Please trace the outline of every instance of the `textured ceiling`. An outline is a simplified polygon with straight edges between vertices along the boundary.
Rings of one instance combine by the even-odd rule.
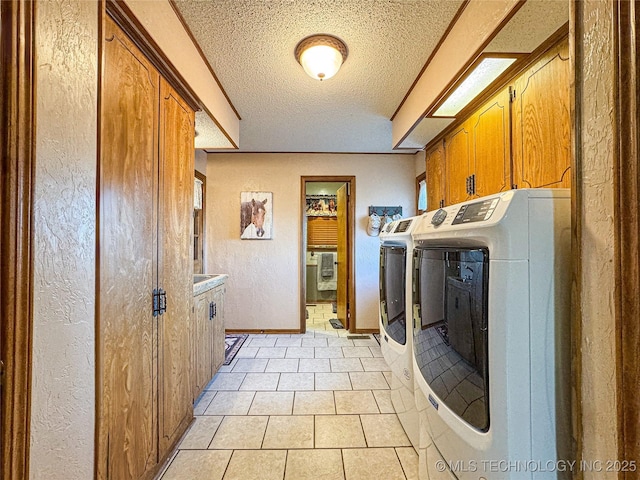
[[[176,4],[240,116],[240,152],[392,152],[391,117],[400,104],[461,5],[463,0],[176,0]],[[485,50],[530,52],[568,20],[569,2],[564,0],[530,0]],[[336,76],[322,83],[308,77],[294,58],[294,49],[300,40],[313,33],[328,33],[341,38],[349,48],[348,58]],[[196,118],[196,148],[223,149],[230,145],[212,121],[201,112]],[[419,150],[448,124],[451,120],[427,119],[416,128],[402,145],[405,152]]]
[[[242,119],[240,123],[240,151],[343,152],[391,152],[391,117],[409,89],[461,4],[461,0],[434,1],[420,0],[247,0],[180,1],[176,4]],[[335,77],[322,82],[309,78],[294,58],[294,49],[301,39],[313,33],[328,33],[343,39],[349,48],[348,59]],[[216,146],[199,144],[201,148]]]

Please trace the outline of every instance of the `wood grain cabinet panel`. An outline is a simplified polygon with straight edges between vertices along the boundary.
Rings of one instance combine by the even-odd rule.
[[[159,273],[160,285],[167,293],[166,311],[159,318],[159,400],[160,456],[166,453],[181,436],[192,417],[192,394],[190,378],[190,332],[193,295],[193,245],[192,241],[193,217],[193,181],[195,114],[165,80],[161,78],[160,115],[160,211],[159,226],[160,264]]]
[[[466,188],[466,179],[469,175],[471,156],[471,148],[472,142],[471,138],[472,126],[472,122],[468,120],[450,134],[445,136],[444,143],[446,167],[446,204],[449,205],[459,203],[468,199],[469,195]]]
[[[570,167],[571,163],[570,140],[570,69],[567,38],[547,53],[523,75],[515,83],[515,100],[513,104],[513,139],[514,181],[519,188],[557,187],[562,188],[570,188]]]
[[[211,305],[214,301],[213,290],[210,290],[195,297],[195,312],[193,320],[194,326],[192,334],[193,356],[192,364],[193,366],[193,392],[192,396],[194,401],[198,398],[212,377],[213,353],[213,319],[211,313]]]
[[[99,220],[98,367],[98,419],[97,478],[122,480],[153,478],[169,451],[184,432],[192,418],[190,327],[193,297],[192,276],[193,247],[192,243],[194,114],[110,17],[104,17],[100,102]],[[154,299],[154,291],[166,290],[166,297]]]
[[[427,151],[425,156],[426,166],[427,211],[435,210],[444,205],[445,199],[445,152],[443,143],[442,141]]]
[[[506,88],[479,109],[477,113],[472,117],[473,151],[469,174],[474,176],[474,192],[472,197],[481,197],[506,190],[511,189],[510,117],[509,90]]]
[[[213,320],[213,366],[212,377],[222,365],[225,359],[225,300],[225,286],[218,286],[214,291],[214,302],[216,306],[215,311],[215,316]]]
[[[156,195],[158,176],[158,106],[160,75],[111,20],[105,23],[104,60],[101,96],[101,131],[99,239],[99,312],[101,328],[99,338],[101,373],[99,380],[99,450],[101,478],[133,479],[145,478],[157,464],[157,371],[156,362],[157,329],[152,310],[151,293],[156,286],[157,265]]]

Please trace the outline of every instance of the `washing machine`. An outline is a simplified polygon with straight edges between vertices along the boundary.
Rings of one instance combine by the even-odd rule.
[[[413,230],[413,321],[415,392],[422,434],[419,449],[421,478],[444,478],[502,480],[571,478],[567,462],[571,461],[570,356],[570,192],[566,189],[524,189],[513,190],[447,207],[424,215]]]
[[[382,228],[380,234],[380,302],[379,306],[380,340],[383,355],[391,370],[391,400],[397,415],[410,441],[417,450],[419,435],[419,423],[415,404],[412,351],[413,340],[411,323],[412,249],[413,251],[412,232],[420,217],[412,217],[387,223]]]

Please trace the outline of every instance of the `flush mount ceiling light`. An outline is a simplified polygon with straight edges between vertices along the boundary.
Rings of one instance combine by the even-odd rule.
[[[300,41],[296,47],[295,52],[296,59],[301,65],[309,76],[313,78],[321,81],[332,77],[336,74],[347,57],[348,53],[348,49],[344,42],[335,36],[324,34],[308,36]]]
[[[496,57],[483,54],[475,64],[468,71],[469,73],[460,80],[451,92],[431,116],[436,117],[454,117],[468,104],[481,93],[514,63],[518,59],[518,55]]]

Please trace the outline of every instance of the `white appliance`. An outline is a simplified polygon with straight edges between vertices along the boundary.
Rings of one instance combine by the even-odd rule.
[[[417,450],[419,436],[419,427],[418,416],[415,404],[412,351],[413,340],[411,321],[411,302],[412,256],[413,244],[411,234],[420,217],[413,217],[384,224],[379,235],[381,240],[380,255],[380,342],[383,355],[391,370],[391,400],[397,415],[409,439]]]
[[[424,215],[413,231],[413,314],[415,391],[421,425],[420,476],[434,480],[433,469],[437,466],[439,478],[503,480],[571,478],[571,471],[562,472],[563,462],[571,460],[570,390],[570,194],[568,189],[531,189],[509,191],[447,207]]]

